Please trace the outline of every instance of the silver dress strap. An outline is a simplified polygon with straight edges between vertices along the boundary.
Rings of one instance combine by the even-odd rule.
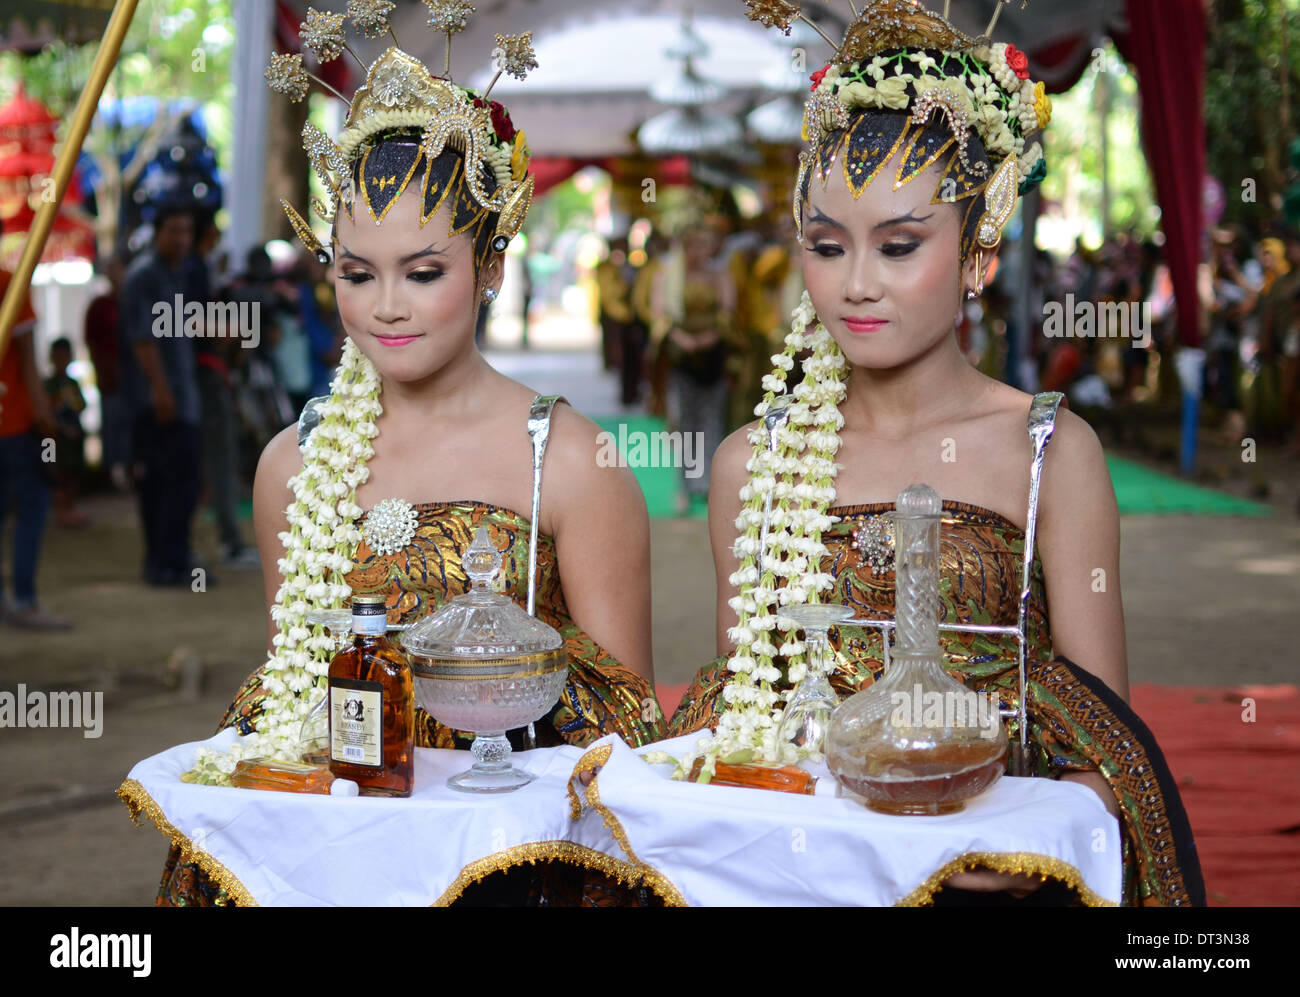
[[[527,612],[534,616],[537,581],[537,546],[538,542],[542,467],[549,436],[552,411],[557,402],[568,402],[561,396],[555,395],[547,396],[539,395],[534,398],[528,418],[527,429],[532,445],[532,460],[533,472],[528,577]]]
[[[310,398],[304,406],[297,423],[297,441],[300,448],[304,446],[311,433],[322,419],[320,408],[331,397],[327,395]]]
[[[548,396],[538,395],[534,399],[530,410],[527,429],[532,445],[532,459],[533,473],[529,551],[527,610],[530,615],[535,615],[535,605],[537,582],[537,550],[540,522],[541,472],[549,436],[552,411],[557,402],[568,402],[562,396],[554,395]],[[524,744],[529,749],[536,747],[535,723],[531,722],[527,725]]]
[[[1046,448],[1054,432],[1056,415],[1065,396],[1060,392],[1042,392],[1033,396],[1027,420],[1027,429],[1032,445],[1029,492],[1018,616],[1019,742],[1013,755],[1013,773],[1019,775],[1030,775],[1027,737],[1027,681],[1026,666],[1027,644],[1027,615],[1033,562],[1035,554],[1039,495]]]

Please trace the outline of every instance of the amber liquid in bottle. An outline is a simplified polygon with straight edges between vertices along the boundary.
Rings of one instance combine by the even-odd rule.
[[[845,787],[865,799],[870,809],[891,814],[916,815],[953,813],[964,808],[965,801],[986,789],[1002,772],[1007,749],[1003,743],[978,741],[936,746],[928,751],[901,751],[886,745],[872,746],[865,755],[846,765],[839,778]]]
[[[812,795],[815,790],[816,778],[809,773],[795,766],[772,767],[748,764],[730,764],[718,762],[709,784],[716,785],[763,789],[791,793]],[[692,767],[689,777],[692,782],[697,780],[703,765],[703,760],[697,760]]]
[[[337,778],[356,781],[361,795],[409,797],[413,787],[414,737],[414,701],[412,672],[406,653],[386,638],[386,614],[382,600],[353,599],[353,643],[335,655],[329,669],[329,714],[330,772]]]

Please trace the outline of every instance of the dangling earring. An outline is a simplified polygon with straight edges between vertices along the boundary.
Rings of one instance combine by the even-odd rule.
[[[485,304],[490,304],[498,297],[498,292],[495,288],[489,287],[484,289],[482,297]]]

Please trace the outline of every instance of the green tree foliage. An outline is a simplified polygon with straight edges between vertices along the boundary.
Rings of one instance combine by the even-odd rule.
[[[1143,238],[1151,235],[1160,225],[1153,184],[1140,137],[1138,80],[1109,41],[1095,51],[1082,77],[1069,92],[1053,97],[1053,113],[1044,144],[1049,169],[1042,188],[1045,199],[1058,205],[1063,222],[1054,232],[1056,242],[1049,247],[1062,252],[1073,245],[1075,235],[1082,235],[1086,243],[1098,246],[1103,239],[1103,162],[1100,132],[1103,117],[1107,122],[1108,149],[1109,217],[1112,232],[1128,231]]]
[[[188,98],[203,104],[208,136],[222,166],[228,168],[231,136],[233,16],[231,0],[141,0],[103,94],[104,98],[151,97],[164,101]],[[72,115],[95,58],[99,44],[73,45],[57,42],[30,56],[14,52],[0,53],[0,94],[12,94],[20,81],[28,94],[44,103],[65,122]],[[100,210],[98,233],[101,249],[110,249],[116,237],[116,208],[118,193],[157,150],[157,142],[174,122],[165,115],[159,115],[150,129],[129,134],[103,126],[100,117],[95,120],[82,148],[95,158],[104,176],[96,192]],[[122,170],[117,169],[121,153],[135,148],[136,158]]]
[[[1205,105],[1208,171],[1222,182],[1228,194],[1225,218],[1259,231],[1280,215],[1282,194],[1291,179],[1286,148],[1297,137],[1295,105],[1300,92],[1300,0],[1211,0],[1209,10]]]

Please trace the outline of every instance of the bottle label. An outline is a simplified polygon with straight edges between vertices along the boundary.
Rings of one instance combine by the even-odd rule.
[[[354,634],[366,636],[381,636],[385,634],[387,629],[387,611],[383,605],[362,605],[353,607],[352,620],[352,630]]]
[[[383,767],[383,687],[381,683],[335,678],[330,680],[330,757],[335,762],[378,768]]]

